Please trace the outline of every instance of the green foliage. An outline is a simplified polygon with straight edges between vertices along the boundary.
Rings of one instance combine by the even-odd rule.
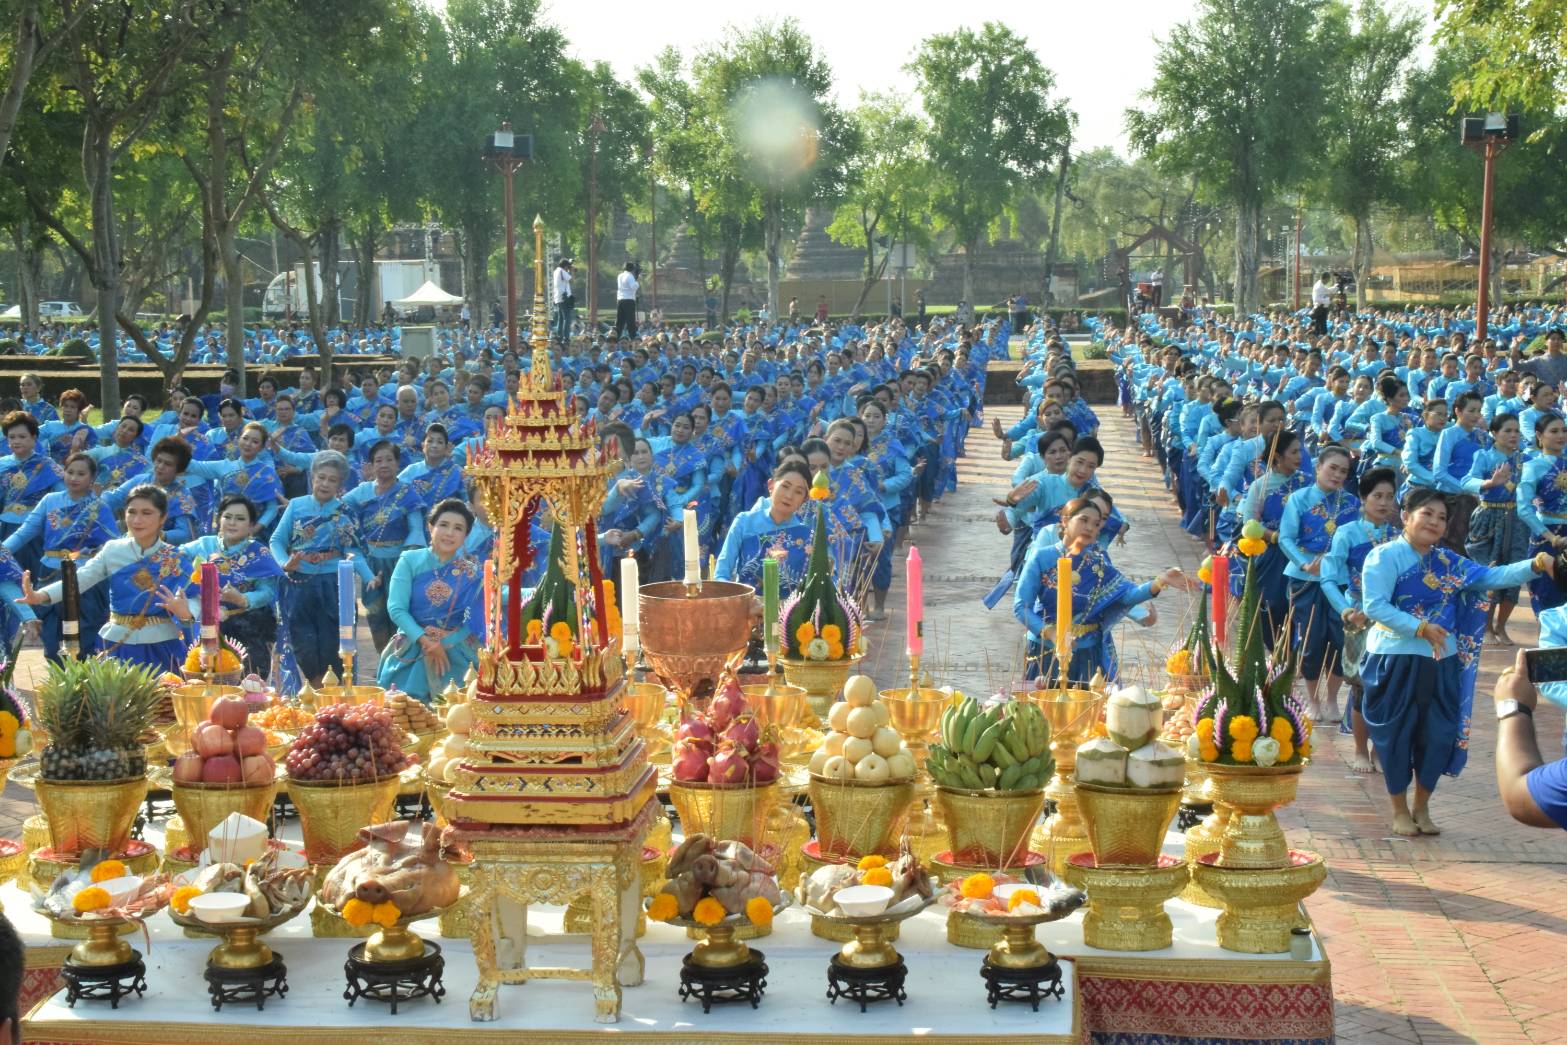
[[[53,349],[49,350],[46,354],[53,357],[76,359],[86,362],[94,362],[97,358],[87,342],[80,338],[71,338]]]
[[[931,168],[919,145],[928,133],[920,116],[910,109],[907,98],[891,94],[867,95],[849,117],[856,146],[845,169],[846,194],[826,232],[837,242],[865,251],[865,278],[868,284],[886,272],[887,250],[876,251],[877,246],[906,242],[923,248],[930,244],[928,213]]]
[[[1505,109],[1547,113],[1560,112],[1567,103],[1567,0],[1440,0],[1436,9],[1441,20],[1438,42],[1464,45],[1470,58],[1450,81],[1457,106],[1473,111]]]

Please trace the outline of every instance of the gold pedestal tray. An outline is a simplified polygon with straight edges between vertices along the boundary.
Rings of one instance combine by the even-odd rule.
[[[223,941],[208,954],[208,963],[219,968],[231,970],[261,969],[273,961],[274,955],[271,949],[260,937],[280,927],[299,915],[310,904],[308,899],[303,903],[263,919],[247,918],[237,921],[218,923],[205,922],[191,913],[180,914],[170,909],[170,920],[183,928],[187,937],[218,937]]]
[[[65,960],[66,964],[82,968],[97,968],[121,965],[132,960],[134,953],[132,945],[121,937],[134,934],[140,922],[115,917],[95,918],[97,919],[51,920],[70,930],[69,935],[55,934],[82,940],[74,946]]]
[[[36,798],[48,824],[51,848],[58,854],[76,856],[92,848],[117,853],[125,849],[134,822],[148,791],[148,778],[144,775],[115,781],[50,781],[38,776],[34,783]]]
[[[426,953],[425,940],[408,929],[412,924],[431,919],[437,919],[447,911],[448,907],[434,909],[400,917],[391,926],[383,926],[372,922],[363,928],[369,930],[363,952],[365,961],[385,963],[407,961],[421,957]],[[461,892],[452,907],[466,898]],[[342,915],[337,911],[331,911],[334,916],[341,919]]]
[[[744,965],[751,960],[751,952],[745,942],[746,938],[758,938],[771,932],[771,926],[752,923],[744,914],[732,914],[715,925],[703,925],[689,918],[679,917],[669,919],[667,924],[685,928],[689,937],[697,940],[697,944],[686,958],[690,963],[709,969],[725,969]],[[789,894],[783,894],[781,902],[773,907],[774,915],[788,907],[791,901]]]
[[[50,847],[50,838],[47,821],[42,814],[35,814],[28,817],[23,821],[22,838],[22,844],[25,852],[28,856],[41,849],[46,849]]]
[[[232,813],[238,813],[265,824],[269,819],[279,786],[278,779],[265,784],[249,786],[171,783],[169,789],[173,803],[181,819],[187,838],[199,840],[204,846],[211,831],[218,826]],[[166,852],[174,852],[166,839]]]
[[[22,844],[14,840],[0,838],[0,886],[19,877],[25,869],[28,855]],[[25,883],[18,883],[25,889]]]
[[[809,784],[810,801],[815,812],[818,852],[824,856],[858,859],[867,855],[895,856],[904,833],[915,788],[914,782],[872,784],[856,781],[836,781],[811,773]]]
[[[1043,808],[1046,794],[1041,790],[1023,791],[970,790],[939,786],[936,790],[936,800],[947,828],[950,853],[964,866],[993,868],[1013,865],[1021,861],[1029,850],[1030,837]]]
[[[1153,865],[1160,857],[1164,839],[1181,801],[1181,788],[1148,789],[1077,783],[1075,787],[1076,799],[1085,824],[1094,863],[1099,866],[1145,867]],[[1065,866],[1070,867],[1079,854],[1072,854]]]
[[[1300,902],[1313,893],[1325,879],[1326,869],[1322,858],[1314,853],[1290,850],[1290,864],[1283,868],[1253,869],[1221,866],[1222,854],[1209,855],[1190,867],[1194,882],[1223,904],[1217,923],[1218,944],[1224,949],[1244,953],[1284,953],[1289,951],[1291,930],[1310,924],[1300,907]]]
[[[1185,859],[1188,866],[1194,866],[1209,855],[1217,854],[1232,811],[1221,802],[1213,801],[1213,811],[1198,824],[1185,832]],[[1220,902],[1206,893],[1193,875],[1182,894],[1182,898],[1195,905],[1215,909],[1222,907]]]
[[[1291,866],[1291,856],[1283,833],[1274,815],[1274,810],[1292,802],[1296,796],[1299,779],[1305,767],[1303,763],[1266,767],[1209,763],[1204,766],[1211,780],[1216,802],[1221,802],[1231,810],[1220,844],[1219,865],[1230,868],[1269,869]]]
[[[813,660],[779,657],[778,662],[788,683],[806,690],[809,707],[821,723],[827,721],[830,710],[841,694],[846,681],[863,659],[862,653],[839,660]]]
[[[80,862],[78,857],[57,855],[52,848],[46,847],[29,854],[24,871],[19,872],[18,885],[26,891],[29,885],[46,892],[60,874],[77,870]],[[114,858],[125,864],[128,874],[142,876],[154,874],[158,870],[160,859],[156,849],[148,843],[132,839]],[[57,931],[69,928],[64,923],[56,923]]]
[[[839,912],[829,913],[804,905],[803,899],[796,895],[795,899],[812,918],[813,934],[844,944],[837,954],[837,961],[847,967],[861,970],[884,969],[895,965],[902,959],[892,944],[898,939],[898,927],[900,923],[918,914],[935,902],[935,897],[909,897],[885,911],[874,915],[854,916]],[[819,923],[830,928],[831,936],[815,932],[815,926]]]
[[[783,735],[805,728],[815,729],[820,723],[808,701],[808,693],[803,687],[774,681],[768,683],[742,686],[741,690],[761,726],[775,725]]]
[[[312,864],[333,865],[340,858],[361,845],[357,835],[362,828],[390,820],[401,782],[399,775],[390,774],[371,781],[351,783],[302,781],[290,778],[285,782],[288,796],[298,811],[306,856]]]
[[[1069,687],[1019,692],[1017,698],[1036,704],[1044,713],[1051,730],[1050,750],[1054,761],[1054,774],[1044,790],[1044,797],[1055,804],[1055,812],[1033,832],[1031,849],[1048,855],[1052,873],[1061,878],[1067,862],[1075,853],[1092,851],[1078,806],[1074,786],[1076,749],[1099,721],[1106,693],[1091,689]]]
[[[769,813],[780,800],[780,785],[776,780],[765,784],[715,784],[672,781],[669,787],[669,796],[680,820],[684,837],[700,832],[714,839],[739,841],[756,850],[764,843]]]
[[[1172,944],[1172,924],[1163,904],[1181,892],[1190,878],[1186,863],[1172,856],[1160,856],[1158,864],[1145,867],[1098,866],[1092,853],[1074,855],[1066,867],[1067,883],[1086,892],[1087,904],[1083,927],[1085,944],[1099,949],[1117,951],[1146,951],[1166,948]]]
[[[949,851],[935,854],[928,864],[932,875],[940,886],[960,880],[978,872],[994,875],[999,873],[1020,880],[1028,880],[1046,870],[1046,861],[1042,854],[1028,852],[1022,864],[998,869],[994,867],[967,865],[957,862]],[[946,926],[948,943],[962,948],[988,950],[1002,938],[1002,928],[988,920],[949,908]]]

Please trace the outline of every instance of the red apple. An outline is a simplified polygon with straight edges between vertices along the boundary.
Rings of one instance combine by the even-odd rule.
[[[234,738],[230,732],[221,725],[211,721],[199,724],[192,737],[192,743],[196,752],[205,758],[211,758],[215,756],[232,755],[234,751]]]
[[[219,755],[207,759],[203,765],[202,778],[203,783],[240,783],[243,779],[240,761],[231,755]]]
[[[264,754],[267,745],[265,732],[259,727],[245,725],[234,732],[235,752],[240,756],[252,756]]]
[[[199,753],[192,751],[181,755],[175,761],[172,772],[174,782],[184,784],[201,782],[203,777],[203,758]]]
[[[222,697],[215,702],[209,715],[209,720],[228,730],[237,730],[246,724],[249,712],[245,699],[233,697]]]
[[[272,782],[275,777],[275,765],[272,759],[265,754],[247,756],[242,759],[241,765],[244,783],[248,785],[262,785]]]

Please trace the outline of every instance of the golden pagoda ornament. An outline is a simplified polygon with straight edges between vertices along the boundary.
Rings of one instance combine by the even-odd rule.
[[[447,838],[474,853],[470,905],[474,914],[471,936],[480,978],[469,1004],[473,1020],[494,1020],[500,986],[540,978],[589,980],[593,985],[597,1021],[618,1022],[622,987],[641,984],[644,962],[633,938],[640,910],[642,842],[657,813],[656,778],[633,720],[620,704],[625,672],[617,640],[610,631],[594,526],[614,469],[602,456],[593,426],[578,422],[552,369],[548,349],[542,221],[536,218],[532,361],[505,418],[490,427],[483,447],[465,467],[496,533],[496,582],[486,597],[487,645],[480,652],[468,748],[446,802]],[[591,903],[591,964],[580,968],[544,968],[527,965],[529,904],[563,905],[585,894]],[[522,578],[532,559],[531,520],[547,509],[554,526],[545,576],[534,598],[522,600]]]

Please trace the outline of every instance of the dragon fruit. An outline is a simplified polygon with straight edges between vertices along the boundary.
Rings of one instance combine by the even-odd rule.
[[[756,783],[765,784],[777,779],[781,773],[779,746],[774,740],[769,739],[760,743],[753,753],[753,775]]]
[[[677,740],[689,740],[707,745],[709,749],[717,739],[713,728],[705,719],[694,717],[681,722],[677,734]]]
[[[747,712],[730,722],[721,735],[721,740],[729,741],[749,752],[754,751],[760,741],[760,726],[754,715]]]
[[[744,783],[751,775],[752,770],[750,762],[744,749],[730,741],[721,741],[714,755],[708,759],[708,769],[707,782],[714,784],[731,784]]]
[[[708,780],[708,760],[712,753],[712,747],[709,743],[687,740],[679,740],[674,747],[672,755],[672,773],[675,780],[685,782],[702,782]]]
[[[715,730],[722,731],[735,719],[748,710],[745,698],[737,682],[731,679],[722,686],[709,705],[708,718]]]

